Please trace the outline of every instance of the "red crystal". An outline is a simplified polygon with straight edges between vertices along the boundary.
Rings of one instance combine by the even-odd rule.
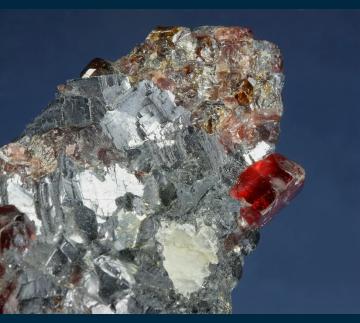
[[[33,223],[27,218],[25,214],[20,213],[13,205],[8,205],[0,207],[0,256],[3,251],[7,249],[14,248],[20,251],[24,251],[30,243],[30,241],[35,239],[35,228]]]
[[[249,225],[258,226],[262,226],[272,219],[272,217],[296,195],[303,185],[305,177],[305,172],[303,168],[294,162],[289,160],[280,154],[274,153],[261,160],[256,162],[243,171],[240,175],[236,183],[232,188],[230,192],[230,196],[242,202],[243,206],[240,211],[240,220],[244,220]]]

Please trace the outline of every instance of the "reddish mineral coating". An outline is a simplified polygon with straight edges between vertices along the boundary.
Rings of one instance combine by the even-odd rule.
[[[4,314],[5,313],[4,308],[6,304],[9,300],[12,294],[16,288],[16,286],[15,282],[10,282],[5,286],[1,292],[0,297],[0,314]]]
[[[234,144],[244,143],[245,142],[250,145],[254,145],[260,141],[267,141],[273,143],[275,143],[277,139],[279,131],[280,116],[275,113],[267,115],[262,115],[255,111],[249,111],[242,114],[240,119],[235,113],[230,114],[222,123],[220,134],[220,141],[228,151],[234,150]]]
[[[22,253],[29,245],[31,240],[35,240],[35,225],[27,218],[25,214],[20,213],[16,207],[11,205],[0,206],[0,257],[5,250],[13,248]],[[3,279],[6,272],[6,268],[3,263],[0,263],[0,314],[5,312],[4,308],[16,288],[16,281],[15,277],[8,279]]]
[[[16,248],[20,251],[25,250],[28,246],[31,240],[35,240],[35,228],[33,223],[29,221],[26,215],[22,214],[12,205],[8,205],[0,207],[0,254],[5,250],[12,247]]]
[[[241,173],[236,183],[232,188],[230,192],[230,196],[243,202],[243,206],[240,211],[240,220],[245,220],[247,224],[259,227],[262,226],[272,219],[272,217],[296,195],[303,185],[305,177],[305,172],[303,168],[294,162],[287,159],[284,156],[274,153],[250,166]]]
[[[231,27],[209,26],[192,30],[187,28],[170,26],[157,28],[149,34],[144,43],[139,45],[128,55],[112,63],[112,69],[127,75],[131,84],[135,84],[141,80],[147,79],[155,83],[159,88],[172,92],[176,103],[191,111],[194,124],[210,134],[218,135],[227,152],[236,151],[239,144],[247,149],[253,149],[259,141],[275,142],[278,136],[279,120],[282,113],[282,103],[280,99],[280,94],[282,86],[282,64],[281,53],[275,45],[254,39],[250,29],[241,27]]]

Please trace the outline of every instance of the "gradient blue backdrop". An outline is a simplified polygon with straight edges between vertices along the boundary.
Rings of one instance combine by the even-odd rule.
[[[93,57],[115,59],[129,52],[135,44],[140,42],[155,25],[242,25],[251,27],[257,38],[270,40],[280,45],[285,59],[286,86],[283,93],[285,108],[278,151],[301,163],[307,171],[307,181],[304,189],[297,199],[263,230],[259,247],[246,261],[243,279],[233,294],[234,313],[360,313],[360,218],[359,209],[360,155],[359,150],[360,130],[360,11],[221,11],[206,11],[0,11],[0,145],[7,143],[21,133],[22,129],[51,101],[56,86],[67,79],[77,77],[83,66]]]

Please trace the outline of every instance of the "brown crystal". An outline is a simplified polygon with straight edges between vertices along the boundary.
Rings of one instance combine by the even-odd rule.
[[[172,42],[171,39],[179,30],[179,28],[175,26],[158,26],[156,29],[149,34],[148,38],[151,42],[162,41],[168,41],[169,43]]]
[[[108,74],[112,74],[114,71],[111,63],[101,58],[93,58],[95,59],[91,60],[81,72],[79,77],[90,77],[104,75]]]
[[[240,105],[244,106],[248,106],[252,101],[253,97],[253,87],[249,81],[245,79],[241,82],[240,87],[238,91],[235,95],[235,97]]]

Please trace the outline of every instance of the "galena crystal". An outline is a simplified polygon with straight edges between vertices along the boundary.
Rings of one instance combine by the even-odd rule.
[[[255,248],[259,238],[259,229],[302,185],[305,173],[301,167],[274,152],[282,111],[281,90],[283,85],[282,60],[279,49],[271,42],[255,40],[248,28],[204,26],[192,30],[182,27],[158,27],[128,55],[114,62],[96,58],[85,67],[78,78],[58,86],[55,99],[26,129],[20,139],[0,148],[0,312],[8,313],[231,313],[231,292],[241,276],[244,257]]]

